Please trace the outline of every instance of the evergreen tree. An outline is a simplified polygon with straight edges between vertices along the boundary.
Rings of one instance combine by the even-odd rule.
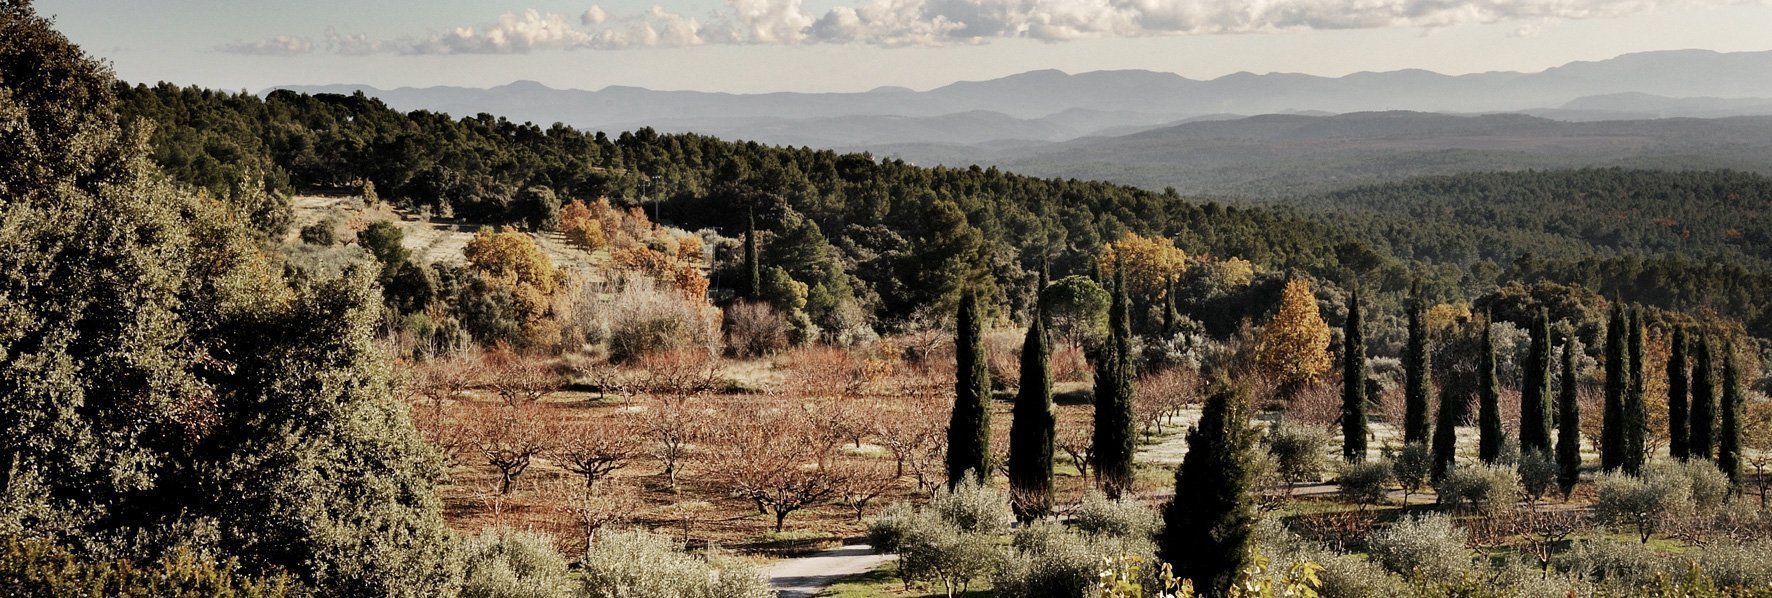
[[[759,300],[762,296],[762,281],[760,261],[758,253],[758,242],[753,207],[747,207],[744,247],[744,262],[746,281],[746,291],[745,298],[754,301]]]
[[[1690,434],[1688,427],[1689,373],[1689,360],[1687,354],[1687,339],[1684,327],[1675,327],[1669,359],[1666,369],[1668,378],[1667,391],[1669,446],[1670,456],[1683,461],[1688,455],[1687,446]]]
[[[1622,304],[1614,304],[1608,324],[1605,359],[1605,401],[1599,450],[1603,469],[1608,472],[1623,466],[1625,439],[1625,416],[1624,403],[1629,384],[1627,342],[1628,337],[1627,326]]]
[[[1550,333],[1547,313],[1541,308],[1535,316],[1530,330],[1529,353],[1522,375],[1522,391],[1520,409],[1520,444],[1522,453],[1529,451],[1538,451],[1548,455],[1551,450],[1551,426],[1552,420],[1550,392]]]
[[[1722,399],[1717,439],[1717,465],[1729,479],[1733,487],[1740,488],[1742,481],[1742,431],[1740,427],[1744,400],[1736,360],[1736,353],[1728,342],[1723,347],[1723,378]]]
[[[1135,444],[1133,406],[1135,372],[1132,360],[1132,345],[1129,302],[1122,268],[1116,268],[1112,304],[1110,308],[1110,338],[1097,361],[1093,439],[1098,479],[1107,497],[1117,500],[1132,485]]]
[[[1020,362],[1020,384],[1014,407],[1009,440],[1008,473],[1012,499],[1018,519],[1026,523],[1049,513],[1052,499],[1054,444],[1056,417],[1052,400],[1049,341],[1040,307],[1037,302],[1029,319],[1029,326],[1022,350]],[[1046,275],[1042,269],[1039,286],[1043,291],[1046,286]]]
[[[1430,434],[1429,407],[1431,387],[1428,343],[1423,303],[1418,294],[1409,301],[1407,343],[1404,358],[1405,380],[1405,400],[1404,437],[1405,443],[1427,443]]]
[[[1221,384],[1206,401],[1200,422],[1187,433],[1188,451],[1176,473],[1174,498],[1164,508],[1164,527],[1158,544],[1163,559],[1174,565],[1179,576],[1191,580],[1202,595],[1223,595],[1250,558],[1256,516],[1255,509],[1255,431],[1247,424],[1247,391],[1228,389]]]
[[[1343,367],[1343,391],[1341,411],[1341,425],[1343,433],[1343,455],[1345,460],[1352,462],[1362,461],[1367,450],[1366,373],[1366,360],[1359,295],[1356,289],[1350,292],[1348,302],[1348,313],[1344,328]]]
[[[1455,465],[1457,440],[1455,428],[1467,418],[1468,396],[1459,395],[1454,384],[1441,384],[1439,407],[1436,415],[1435,426],[1431,440],[1433,460],[1432,479],[1437,482],[1445,477]]]
[[[1713,459],[1713,437],[1716,419],[1716,394],[1711,346],[1705,337],[1701,336],[1695,341],[1692,379],[1690,416],[1688,421],[1689,437],[1686,448],[1689,458]]]
[[[1629,372],[1628,387],[1623,404],[1623,441],[1620,467],[1627,473],[1634,475],[1640,474],[1646,457],[1645,435],[1647,431],[1647,416],[1644,398],[1643,369],[1644,329],[1640,310],[1632,310],[1629,318],[1628,357]]]
[[[1180,276],[1170,277],[1167,283],[1164,295],[1163,332],[1165,336],[1173,335],[1178,331],[1180,316],[1177,308],[1176,299]]]
[[[1576,363],[1580,350],[1577,339],[1571,337],[1563,347],[1558,416],[1558,436],[1557,443],[1558,483],[1566,499],[1578,481],[1581,463],[1580,430],[1580,412]]]
[[[1483,463],[1494,463],[1500,458],[1505,439],[1500,412],[1496,357],[1492,331],[1493,323],[1492,317],[1486,317],[1482,323],[1478,378],[1479,422],[1479,457]]]
[[[969,290],[962,293],[957,320],[956,349],[957,370],[956,377],[956,394],[947,435],[948,442],[946,464],[949,490],[957,487],[968,476],[982,484],[989,478],[990,438],[990,383],[977,296]]]

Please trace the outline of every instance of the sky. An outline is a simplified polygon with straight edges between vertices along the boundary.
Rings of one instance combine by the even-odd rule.
[[[609,85],[745,93],[780,91],[861,91],[885,85],[929,89],[956,81],[989,79],[1037,69],[1092,70],[1145,69],[1204,79],[1240,72],[1294,72],[1327,76],[1412,68],[1455,74],[1501,70],[1536,71],[1572,62],[1654,50],[1701,49],[1730,52],[1772,50],[1772,0],[914,0],[305,0],[37,0],[36,7],[85,50],[109,61],[124,80],[256,91],[277,85],[364,84],[383,88],[443,85],[485,87],[528,79],[559,88],[598,89]]]

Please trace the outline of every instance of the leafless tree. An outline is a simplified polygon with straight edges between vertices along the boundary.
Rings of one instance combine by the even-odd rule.
[[[881,459],[865,458],[858,458],[840,462],[836,465],[839,482],[838,500],[854,512],[856,521],[862,521],[866,510],[871,501],[892,491],[897,487],[900,476],[894,475],[894,466]]]
[[[500,474],[499,495],[508,494],[517,478],[528,469],[534,458],[549,447],[549,438],[545,429],[543,407],[528,402],[513,405],[475,406],[469,410],[472,424],[474,446],[489,465],[497,469]]]
[[[1067,421],[1061,418],[1056,433],[1055,446],[1069,457],[1079,473],[1085,480],[1089,479],[1089,466],[1094,460],[1093,430],[1087,421]]]
[[[585,488],[590,489],[598,481],[625,467],[642,452],[641,441],[642,433],[633,421],[634,416],[619,415],[583,419],[561,423],[552,427],[554,443],[546,455],[563,469],[583,477]]]
[[[500,349],[488,354],[486,358],[485,378],[487,387],[508,404],[515,404],[523,402],[538,402],[559,391],[564,387],[565,379],[550,361],[537,356],[523,355]]]
[[[791,407],[759,407],[753,403],[734,403],[721,410],[719,418],[719,436],[728,443],[713,457],[715,474],[736,495],[750,499],[776,517],[775,531],[781,532],[790,513],[824,502],[836,494],[842,481],[839,470],[823,465],[828,461],[821,452],[825,449],[814,424],[806,411]]]

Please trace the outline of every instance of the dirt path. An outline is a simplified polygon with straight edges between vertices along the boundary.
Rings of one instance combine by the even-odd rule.
[[[776,590],[780,598],[812,598],[828,587],[849,577],[865,573],[896,557],[896,556],[875,554],[870,545],[856,544],[825,551],[805,557],[780,561],[766,569],[772,588]]]

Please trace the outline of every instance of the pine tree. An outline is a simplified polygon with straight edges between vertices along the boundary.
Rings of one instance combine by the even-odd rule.
[[[1717,465],[1729,479],[1732,487],[1739,488],[1742,482],[1742,453],[1742,433],[1740,426],[1743,408],[1743,395],[1736,360],[1736,351],[1726,342],[1723,346],[1723,378],[1722,399],[1717,439]]]
[[[1689,360],[1687,354],[1687,339],[1684,327],[1675,327],[1669,359],[1666,369],[1668,378],[1667,390],[1669,446],[1670,456],[1683,461],[1688,455],[1687,446],[1690,434],[1688,427],[1689,373]]]
[[[1036,301],[1022,350],[1020,364],[1020,385],[1014,406],[1009,441],[1008,473],[1014,507],[1018,518],[1025,523],[1049,513],[1052,500],[1053,458],[1056,417],[1052,400],[1049,341],[1040,307]],[[1046,285],[1046,274],[1042,269],[1039,286],[1043,290]]]
[[[1363,461],[1367,448],[1367,421],[1365,384],[1366,374],[1366,360],[1359,295],[1357,290],[1349,292],[1348,313],[1344,328],[1343,367],[1343,392],[1341,412],[1341,425],[1343,433],[1343,455],[1345,460],[1352,462]]]
[[[746,278],[746,294],[744,298],[755,301],[762,297],[761,283],[762,285],[761,270],[758,249],[757,231],[755,225],[754,208],[747,208],[746,225],[744,245],[744,254]]]
[[[1483,463],[1495,463],[1500,457],[1505,440],[1499,405],[1499,386],[1494,342],[1492,331],[1492,316],[1485,318],[1482,324],[1478,377],[1479,423],[1479,457]]]
[[[1457,444],[1456,427],[1467,417],[1468,405],[1468,396],[1457,395],[1456,385],[1443,383],[1431,441],[1433,460],[1432,480],[1437,482],[1450,472],[1456,461],[1456,448]]]
[[[1132,408],[1136,372],[1132,362],[1129,300],[1123,275],[1124,268],[1116,268],[1112,304],[1110,308],[1110,338],[1097,363],[1093,440],[1098,479],[1106,496],[1116,500],[1131,487],[1133,479],[1133,458],[1135,450],[1134,419]]]
[[[946,463],[949,490],[957,487],[968,476],[981,483],[989,478],[990,409],[990,383],[977,296],[969,290],[962,293],[957,320],[956,349],[957,368],[955,400],[947,434],[948,448]]]
[[[1605,374],[1605,398],[1601,439],[1599,449],[1603,470],[1612,471],[1622,466],[1625,441],[1624,403],[1629,384],[1627,344],[1628,333],[1622,304],[1614,304],[1607,330]]]
[[[1522,392],[1520,408],[1520,444],[1522,453],[1529,451],[1538,451],[1548,455],[1551,450],[1550,347],[1548,314],[1541,308],[1535,316],[1530,331],[1529,354],[1522,376]]]
[[[1163,509],[1164,527],[1159,541],[1162,558],[1174,565],[1179,576],[1191,580],[1203,595],[1224,595],[1239,571],[1243,570],[1250,557],[1255,523],[1255,434],[1247,422],[1247,393],[1240,389],[1234,390],[1221,386],[1207,399],[1200,422],[1187,433],[1188,451],[1175,475],[1175,498]]]
[[[1566,499],[1578,481],[1581,464],[1580,429],[1580,408],[1578,400],[1578,384],[1576,368],[1576,360],[1580,352],[1577,340],[1572,336],[1565,344],[1563,350],[1560,386],[1558,417],[1557,461],[1559,468],[1558,479],[1559,485]]]
[[[1700,335],[1695,344],[1691,394],[1691,407],[1688,421],[1689,437],[1686,448],[1689,458],[1713,459],[1713,436],[1716,418],[1716,394],[1711,346],[1707,339]]]
[[[1405,380],[1405,402],[1404,435],[1405,443],[1425,443],[1430,439],[1429,402],[1431,389],[1429,356],[1424,311],[1420,297],[1416,295],[1410,302],[1408,313],[1408,338],[1404,358]]]
[[[1636,475],[1641,473],[1646,457],[1645,435],[1647,430],[1647,416],[1644,398],[1643,367],[1644,329],[1640,310],[1632,310],[1629,321],[1628,351],[1629,385],[1623,405],[1624,424],[1621,467],[1627,474]]]

